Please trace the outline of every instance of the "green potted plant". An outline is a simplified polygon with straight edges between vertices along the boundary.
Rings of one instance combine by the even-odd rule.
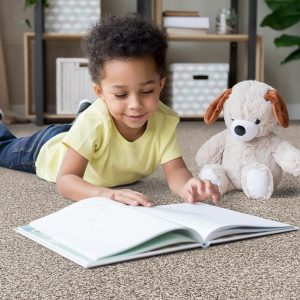
[[[300,0],[265,0],[266,4],[273,11],[263,19],[260,25],[261,27],[268,26],[275,30],[283,30],[288,28],[292,26],[300,21]],[[288,55],[281,63],[283,64],[292,61],[300,59],[300,36],[294,35],[282,34],[281,36],[274,39],[274,43],[276,47],[289,47],[296,46],[297,48]]]

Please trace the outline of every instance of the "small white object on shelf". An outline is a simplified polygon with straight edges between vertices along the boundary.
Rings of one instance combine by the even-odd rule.
[[[78,108],[78,104],[80,100],[86,98],[92,100],[94,100],[96,97],[92,88],[92,84],[88,70],[87,66],[88,64],[88,60],[84,58],[57,58],[56,61],[56,110],[57,114],[75,114]]]
[[[236,13],[234,9],[228,9],[222,8],[221,10],[220,8],[216,17],[216,33],[219,34],[235,34],[237,30],[237,17]]]
[[[163,23],[164,27],[171,27],[190,28],[194,28],[209,29],[209,17],[192,17],[186,16],[188,17],[174,16],[166,16],[164,17],[163,18]]]

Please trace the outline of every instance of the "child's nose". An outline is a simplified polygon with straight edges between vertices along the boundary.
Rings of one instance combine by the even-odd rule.
[[[130,109],[134,109],[138,108],[142,106],[141,100],[138,95],[132,95],[129,100],[129,107]]]

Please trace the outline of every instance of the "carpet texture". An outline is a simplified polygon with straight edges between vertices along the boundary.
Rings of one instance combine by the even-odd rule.
[[[213,246],[205,250],[197,249],[116,264],[87,270],[53,252],[14,232],[13,228],[54,212],[72,203],[58,195],[55,190],[55,185],[41,180],[33,175],[0,168],[0,299],[157,299],[169,300],[202,299],[281,299],[285,300],[300,299],[300,252],[299,232],[287,233]],[[300,179],[284,174],[282,181],[272,198],[266,201],[248,199],[242,192],[236,191],[226,194],[218,206],[284,222],[299,226],[300,208]],[[224,128],[223,121],[208,127],[201,122],[182,122],[179,126],[179,135],[185,161],[195,176],[199,172],[193,158],[200,145],[210,137]],[[131,188],[146,194],[158,205],[182,202],[168,190],[160,167],[152,176],[131,186]],[[278,128],[276,132],[300,149],[300,122],[293,122],[288,129]],[[11,125],[10,129],[19,136],[35,131],[36,127],[32,124],[25,125]]]

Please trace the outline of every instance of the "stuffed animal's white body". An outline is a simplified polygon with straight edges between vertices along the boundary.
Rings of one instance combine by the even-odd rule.
[[[216,99],[214,103],[210,106],[205,116],[206,123],[213,123],[224,107],[224,118],[227,129],[214,136],[201,146],[196,156],[196,161],[201,170],[199,175],[200,179],[208,179],[219,186],[221,194],[234,189],[242,189],[248,197],[266,199],[270,198],[275,188],[280,181],[284,171],[296,176],[300,176],[300,151],[290,144],[272,132],[276,125],[277,121],[284,127],[288,127],[288,114],[285,106],[279,94],[271,87],[263,83],[255,81],[244,81],[237,84],[231,89],[226,91]]]

